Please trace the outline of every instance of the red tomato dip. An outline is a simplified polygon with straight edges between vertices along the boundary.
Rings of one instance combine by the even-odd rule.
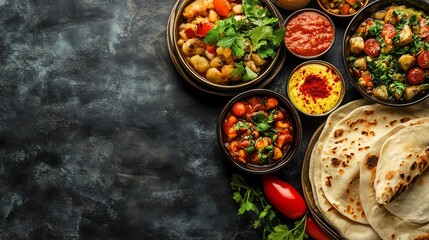
[[[298,14],[287,22],[286,26],[285,43],[289,50],[294,53],[301,56],[313,56],[321,54],[333,44],[335,32],[334,26],[328,18],[314,11],[307,11]]]

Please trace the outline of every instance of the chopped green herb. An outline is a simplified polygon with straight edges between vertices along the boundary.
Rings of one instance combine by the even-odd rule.
[[[244,129],[249,129],[250,126],[249,123],[240,121],[236,123],[234,127],[235,130]]]
[[[262,240],[293,240],[297,239],[299,240],[308,239],[308,236],[305,231],[306,229],[307,213],[299,220],[294,223],[294,227],[291,229],[277,217],[277,211],[268,203],[263,194],[261,188],[250,186],[243,177],[237,174],[233,174],[231,180],[230,186],[233,191],[233,199],[239,206],[238,214],[242,215],[248,212],[252,212],[258,217],[253,223],[253,228],[257,229],[262,228]]]

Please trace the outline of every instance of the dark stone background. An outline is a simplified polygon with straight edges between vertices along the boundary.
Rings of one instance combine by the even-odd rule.
[[[224,157],[217,144],[215,129],[218,114],[228,99],[207,95],[189,86],[176,71],[168,55],[165,38],[167,20],[175,1],[135,0],[0,0],[0,239],[249,239],[260,239],[261,233],[252,228],[253,215],[237,216],[238,209],[229,186],[231,174],[236,171]],[[301,190],[300,173],[302,161],[309,140],[315,129],[326,119],[301,116],[304,130],[304,141],[292,163],[275,174]],[[335,46],[321,59],[331,62],[345,74],[341,58],[341,40],[349,19],[334,19],[337,29]],[[288,55],[285,67],[267,88],[285,94],[285,82],[292,69],[303,61]],[[356,91],[348,84],[344,103],[359,97]],[[241,173],[249,181],[259,185],[259,177]],[[291,13],[281,10],[285,17]],[[317,8],[317,4],[313,1],[310,6]]]

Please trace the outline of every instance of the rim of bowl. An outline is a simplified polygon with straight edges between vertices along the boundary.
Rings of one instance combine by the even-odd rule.
[[[336,109],[337,109],[342,102],[344,98],[345,94],[345,89],[346,87],[344,78],[339,70],[332,64],[328,62],[321,60],[310,60],[300,64],[291,71],[291,73],[288,78],[286,84],[286,90],[288,98],[295,108],[301,113],[307,116],[314,117],[323,117],[328,115]],[[341,81],[341,90],[339,98],[336,104],[328,111],[322,114],[310,114],[300,110],[296,106],[294,102],[290,100],[291,99],[288,86],[291,78],[295,71],[296,71],[303,66],[307,65],[310,64],[318,64],[323,65],[333,70],[340,79]]]
[[[381,104],[386,106],[397,107],[404,107],[408,106],[413,105],[426,99],[429,97],[429,91],[427,91],[416,99],[410,101],[402,102],[395,102],[385,101],[370,95],[360,86],[358,85],[354,75],[353,75],[349,66],[346,59],[351,54],[348,54],[348,41],[353,34],[355,30],[361,22],[369,17],[374,13],[382,10],[389,6],[394,5],[405,5],[413,8],[417,8],[422,11],[423,11],[429,16],[429,11],[425,11],[425,5],[429,10],[429,0],[416,0],[412,1],[394,0],[377,0],[370,3],[363,7],[351,20],[346,28],[343,38],[341,48],[343,64],[345,68],[348,80],[357,91],[364,97],[376,103]],[[377,8],[373,10],[371,8]]]
[[[259,83],[265,79],[271,72],[283,54],[281,44],[278,48],[274,59],[271,59],[269,65],[265,66],[263,71],[258,74],[257,78],[247,82],[243,82],[231,85],[227,85],[217,84],[210,81],[195,71],[177,46],[178,37],[179,31],[179,27],[183,20],[182,14],[184,10],[189,4],[196,0],[184,0],[179,6],[174,20],[173,29],[167,29],[167,31],[172,31],[173,47],[178,57],[180,63],[190,75],[194,79],[206,86],[213,88],[218,90],[231,91],[241,90],[255,85]],[[282,15],[278,11],[274,4],[267,0],[261,0],[269,9],[274,16],[278,18],[278,22],[280,30],[283,25],[284,21]]]
[[[303,12],[309,12],[309,11],[318,13],[327,18],[333,27],[334,31],[334,37],[329,47],[324,51],[316,55],[308,56],[306,56],[300,55],[290,50],[288,46],[285,41],[283,41],[286,48],[291,54],[297,57],[302,59],[309,60],[314,59],[320,57],[329,51],[332,47],[333,46],[336,39],[336,27],[333,21],[327,14],[320,10],[313,8],[304,8],[294,12],[287,17],[284,22],[283,29],[286,29],[286,25],[287,25],[289,21],[297,15]],[[286,39],[286,34],[285,37]]]
[[[282,95],[272,90],[266,89],[251,89],[239,94],[230,100],[223,108],[219,116],[217,124],[217,132],[218,144],[224,154],[233,165],[239,169],[248,173],[261,174],[271,173],[280,169],[287,165],[293,158],[296,154],[302,141],[302,124],[298,112],[290,101]],[[234,159],[233,159],[228,151],[225,147],[224,144],[223,121],[235,102],[246,99],[253,96],[271,96],[275,97],[279,100],[279,104],[287,113],[294,127],[294,139],[293,144],[283,156],[282,159],[273,164],[264,166],[259,166],[253,165],[250,167],[246,165],[239,163]]]
[[[369,0],[365,0],[364,4],[359,10],[352,14],[343,15],[339,14],[335,14],[329,11],[325,8],[321,2],[321,0],[317,0],[317,2],[319,6],[323,11],[332,16],[337,17],[343,18],[347,18],[351,17],[355,15],[364,8],[365,8],[366,4],[367,6],[369,2]]]

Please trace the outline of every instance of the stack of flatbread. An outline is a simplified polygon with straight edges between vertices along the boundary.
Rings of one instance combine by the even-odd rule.
[[[309,177],[312,189],[314,201],[327,222],[339,232],[345,239],[429,239],[429,170],[425,170],[429,167],[429,99],[412,106],[401,108],[394,108],[376,104],[371,104],[365,100],[358,100],[347,104],[333,112],[328,118],[312,151],[309,168]]]

